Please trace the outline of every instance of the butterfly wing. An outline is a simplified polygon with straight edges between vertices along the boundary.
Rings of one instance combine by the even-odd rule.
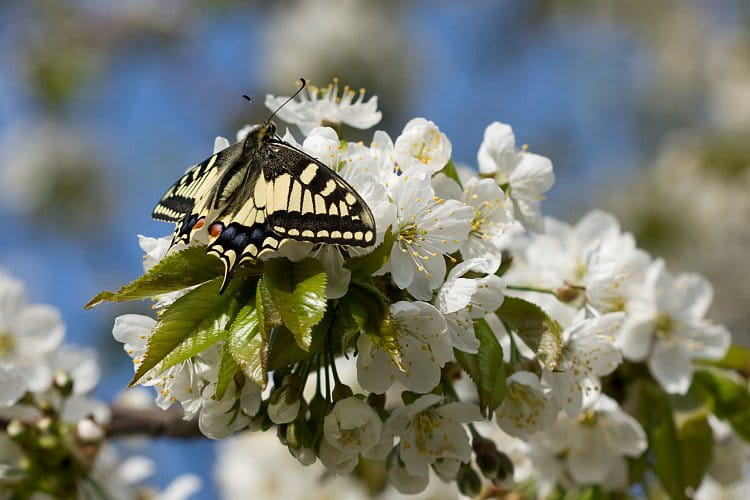
[[[236,190],[222,213],[211,226],[208,252],[220,258],[225,266],[223,290],[237,265],[242,262],[276,250],[286,241],[293,240],[366,247],[375,242],[375,223],[370,209],[356,191],[342,178],[317,159],[284,142],[273,140],[263,144],[258,150],[243,188]]]
[[[221,202],[231,196],[230,190],[237,187],[222,182],[227,176],[228,171],[239,170],[242,165],[242,156],[243,148],[241,143],[237,143],[213,155],[201,163],[190,169],[172,185],[160,200],[152,212],[152,218],[158,220],[177,223],[170,248],[179,242],[187,243],[191,238],[191,234],[200,219],[207,216],[212,209],[218,209]]]

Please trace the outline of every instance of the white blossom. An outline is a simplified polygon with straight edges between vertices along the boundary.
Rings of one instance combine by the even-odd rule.
[[[371,392],[383,393],[397,380],[412,391],[423,393],[429,392],[439,383],[441,367],[453,358],[451,338],[446,332],[446,323],[439,311],[429,304],[419,301],[415,302],[401,301],[390,305],[389,317],[385,319],[381,338],[374,340],[365,334],[360,335],[357,342],[358,353],[357,360],[357,377],[361,386]],[[400,363],[394,360],[394,356],[399,359]]]
[[[309,83],[305,90],[299,94],[299,100],[292,100],[278,111],[277,116],[285,122],[297,125],[305,136],[317,126],[329,124],[345,124],[360,129],[367,129],[377,124],[382,119],[382,113],[377,110],[377,96],[371,97],[365,101],[365,90],[361,89],[357,92],[345,86],[340,93],[337,78],[326,87],[319,88]],[[283,104],[290,97],[267,95],[265,103],[268,108],[273,111]]]
[[[559,409],[559,405],[545,389],[535,373],[520,371],[515,373],[506,379],[507,392],[495,415],[498,426],[507,433],[513,436],[524,437],[546,428],[554,421]]]
[[[392,229],[395,240],[387,263],[380,272],[390,272],[394,281],[399,288],[406,289],[417,299],[429,301],[432,297],[432,291],[442,283],[446,272],[445,257],[458,250],[470,231],[474,211],[457,200],[446,200],[436,197],[428,177],[424,174],[413,174],[393,175],[385,182],[389,195],[396,207],[396,214]]]
[[[65,332],[65,328],[61,321],[59,312],[51,306],[38,304],[27,304],[24,287],[21,282],[0,272],[0,378],[3,382],[0,389],[0,407],[13,405],[27,390],[38,392],[46,390],[52,382],[52,372],[47,363],[43,362],[44,356],[54,350],[61,342]]]
[[[608,375],[614,371],[621,362],[622,354],[615,344],[615,336],[624,319],[624,313],[610,313],[598,317],[585,319],[572,325],[563,332],[563,347],[557,367],[555,371],[543,370],[543,380],[551,387],[551,394],[566,411],[570,417],[575,417],[581,412],[581,408],[596,400],[601,392],[600,377]]]
[[[663,261],[657,260],[650,266],[648,279],[649,291],[640,302],[632,307],[618,341],[624,355],[628,359],[635,361],[648,360],[649,370],[667,392],[682,394],[686,393],[690,385],[694,368],[692,360],[696,358],[721,359],[729,347],[731,336],[724,326],[712,323],[704,318],[713,298],[713,288],[702,276],[695,274],[684,274],[674,277],[665,269]]]
[[[444,316],[454,347],[465,352],[476,353],[479,347],[479,342],[475,336],[473,321],[486,315],[495,312],[502,304],[504,297],[505,283],[503,279],[492,274],[479,278],[463,278],[467,272],[481,272],[491,266],[493,262],[480,258],[465,261],[455,266],[450,272],[445,282],[436,294],[434,305]]]
[[[336,402],[332,411],[324,418],[324,438],[330,445],[343,451],[352,453],[365,451],[377,445],[380,440],[382,427],[380,418],[377,414],[368,404],[358,397],[352,396]]]
[[[558,480],[565,486],[567,481],[570,487],[592,484],[598,484],[608,490],[617,490],[625,487],[627,483],[627,464],[624,457],[638,457],[647,449],[647,442],[644,430],[634,418],[623,411],[614,400],[603,394],[578,418],[571,418],[563,411],[555,423],[533,437],[531,443],[533,452],[532,456],[539,468],[540,476],[553,483]],[[542,455],[546,455],[546,459],[541,459]]]
[[[548,158],[525,151],[517,151],[513,132],[510,126],[499,122],[494,122],[486,128],[483,141],[478,152],[478,161],[480,173],[486,175],[492,175],[501,186],[508,184],[509,195],[514,205],[515,216],[526,228],[540,233],[543,229],[540,204],[545,192],[551,188],[555,180],[552,165]]]
[[[419,174],[423,170],[430,174],[438,172],[447,164],[450,159],[452,151],[452,146],[446,135],[431,121],[421,118],[414,118],[406,124],[401,134],[397,137],[394,145],[395,159],[400,171],[406,174],[413,175]]]
[[[329,472],[339,475],[351,473],[359,462],[359,455],[355,452],[345,450],[331,444],[327,439],[321,440],[318,452],[318,456],[323,464]]]
[[[456,459],[467,463],[471,456],[471,447],[467,433],[461,424],[482,420],[478,406],[464,402],[455,402],[442,404],[442,398],[434,394],[423,395],[411,404],[394,410],[388,419],[386,425],[395,435],[400,437],[399,448],[400,457],[409,475],[419,477],[426,477],[430,465],[440,458]]]

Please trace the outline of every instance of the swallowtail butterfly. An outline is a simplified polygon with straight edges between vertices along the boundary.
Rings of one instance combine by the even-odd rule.
[[[269,120],[253,127],[244,140],[228,147],[188,170],[165,194],[153,210],[152,217],[157,220],[177,223],[169,250],[180,242],[186,243],[193,240],[199,231],[207,233],[208,243],[207,253],[218,257],[224,263],[224,275],[220,293],[224,291],[238,265],[276,250],[288,240],[366,247],[375,243],[375,222],[371,211],[359,194],[343,179],[320,161],[276,136],[276,126]]]

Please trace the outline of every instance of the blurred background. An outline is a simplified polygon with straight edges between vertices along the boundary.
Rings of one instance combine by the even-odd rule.
[[[699,271],[712,280],[717,294],[711,317],[729,326],[739,344],[750,345],[750,196],[750,3],[745,0],[648,0],[404,1],[309,0],[268,2],[221,0],[4,0],[0,5],[0,203],[5,224],[0,236],[0,267],[26,281],[31,299],[60,307],[68,327],[68,341],[97,348],[104,375],[98,396],[111,401],[131,377],[131,363],[110,336],[114,317],[124,312],[148,312],[148,304],[109,305],[85,313],[81,306],[98,291],[115,287],[140,275],[142,254],[135,235],[162,236],[172,227],[148,219],[153,205],[184,169],[210,155],[215,135],[233,138],[238,127],[267,117],[262,101],[266,93],[288,95],[301,75],[322,86],[333,77],[377,96],[385,118],[379,127],[396,136],[410,117],[423,116],[436,122],[452,141],[456,162],[474,166],[484,127],[496,119],[513,125],[519,143],[553,160],[557,181],[542,209],[549,215],[573,221],[595,206],[614,212],[647,250],[666,257],[671,271]],[[215,498],[213,442],[160,441],[145,451],[157,460],[161,486],[181,472],[195,472],[205,479],[201,498]],[[250,106],[240,98],[244,92],[257,101]]]

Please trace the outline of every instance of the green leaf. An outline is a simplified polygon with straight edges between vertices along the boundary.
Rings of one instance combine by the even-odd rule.
[[[462,369],[467,372],[475,384],[479,395],[480,410],[484,416],[490,415],[500,404],[505,396],[506,388],[506,374],[502,348],[494,334],[487,324],[482,318],[474,322],[475,335],[481,344],[476,354],[471,354],[454,349],[455,356]]]
[[[644,395],[647,399],[644,406],[646,422],[644,426],[648,436],[648,440],[653,454],[653,470],[660,482],[672,499],[687,499],[686,490],[686,484],[682,462],[682,455],[678,439],[678,435],[673,416],[673,412],[668,397],[657,387],[652,385],[644,389]]]
[[[206,254],[206,246],[188,248],[180,252],[168,256],[163,259],[142,276],[130,283],[121,287],[117,292],[105,291],[98,294],[83,307],[89,309],[103,302],[121,302],[146,299],[162,294],[180,290],[212,280],[222,275],[223,271],[221,261],[212,256]],[[252,275],[257,275],[261,271],[256,267],[241,267],[235,276],[235,280]]]
[[[694,372],[693,387],[703,394],[712,404],[716,416],[727,421],[744,440],[750,442],[750,393],[745,382],[737,379],[731,372],[727,372],[716,369],[701,369]]]
[[[261,334],[265,342],[269,340],[271,329],[282,324],[281,317],[273,302],[269,291],[264,279],[260,279],[257,284],[256,297],[256,305],[257,317],[261,330]]]
[[[332,332],[340,339],[340,344],[344,352],[347,348],[352,340],[352,338],[360,332],[360,328],[358,324],[355,320],[346,302],[340,301],[334,311],[333,321],[331,327]]]
[[[720,360],[715,360],[703,359],[697,360],[697,363],[703,365],[734,370],[740,373],[746,378],[750,378],[750,350],[741,346],[731,345],[724,358]]]
[[[443,169],[439,172],[444,174],[458,183],[459,187],[463,188],[462,184],[456,170],[455,165],[452,159],[450,159]]]
[[[233,379],[237,370],[237,364],[231,354],[228,343],[225,343],[222,347],[221,359],[220,360],[217,383],[214,396],[213,395],[214,400],[220,400],[223,398],[230,383]]]
[[[270,298],[282,321],[293,335],[298,345],[304,350],[309,350],[312,329],[324,316],[327,303],[325,293],[327,278],[320,262],[312,258],[308,258],[300,262],[292,262],[282,258],[277,258],[265,262],[264,283],[268,290]]]
[[[258,310],[251,302],[242,307],[229,327],[229,333],[226,338],[225,344],[233,359],[244,375],[262,387],[267,384],[267,359],[266,340],[261,332]]]
[[[371,252],[365,255],[354,257],[346,261],[344,266],[352,272],[351,280],[364,280],[368,278],[385,264],[390,255],[394,242],[394,238],[389,227],[385,235],[382,243]]]
[[[309,350],[305,351],[298,346],[292,333],[283,325],[274,328],[270,340],[268,352],[268,369],[273,370],[278,370],[288,366],[311,358],[319,352],[331,325],[331,313],[325,315],[324,319],[314,327],[312,329]]]
[[[190,291],[166,308],[160,316],[147,345],[144,357],[130,385],[134,385],[151,369],[160,372],[201,352],[226,336],[227,332],[226,327],[234,316],[238,307],[237,295],[245,295],[237,292],[246,284],[240,280],[232,281],[223,295],[219,295],[220,280],[216,279]]]
[[[506,296],[501,307],[496,312],[500,319],[512,329],[537,356],[547,369],[556,370],[562,351],[562,328],[553,320],[537,305],[519,298]]]
[[[713,446],[713,434],[705,413],[691,417],[683,422],[678,431],[679,446],[681,453],[685,486],[697,489],[712,460]]]

